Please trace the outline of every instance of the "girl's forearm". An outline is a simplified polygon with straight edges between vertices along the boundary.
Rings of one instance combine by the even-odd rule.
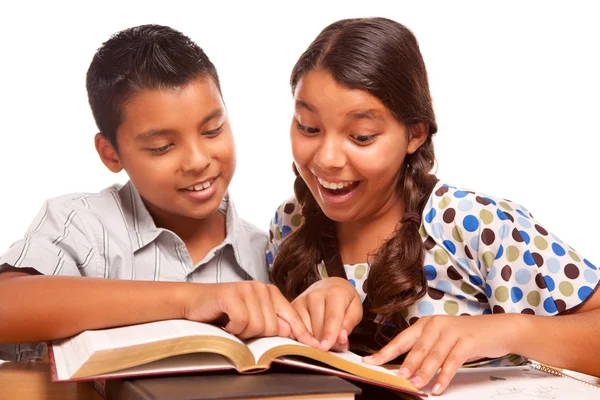
[[[574,370],[596,376],[600,376],[600,329],[600,309],[574,314],[548,317],[519,314],[511,315],[511,319],[514,325],[506,329],[517,329],[514,335],[510,335],[512,343],[510,345],[511,353],[518,354],[548,365]]]

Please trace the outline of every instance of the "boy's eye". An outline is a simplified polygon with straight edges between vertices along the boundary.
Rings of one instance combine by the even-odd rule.
[[[358,144],[361,145],[365,145],[370,143],[375,139],[377,135],[352,135],[352,139]]]
[[[202,134],[205,136],[212,137],[216,136],[222,132],[223,127],[224,123],[222,123],[218,128],[208,131]]]
[[[152,154],[159,155],[164,153],[173,145],[169,144],[164,146],[156,148],[150,148],[146,149],[149,150]]]
[[[310,136],[314,135],[320,132],[320,129],[306,126],[303,125],[298,122],[297,123],[297,129],[298,129],[302,131],[306,134]]]

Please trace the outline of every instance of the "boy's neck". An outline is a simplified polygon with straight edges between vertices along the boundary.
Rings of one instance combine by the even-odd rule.
[[[153,216],[156,226],[162,228],[167,229],[175,233],[184,243],[194,265],[202,260],[208,252],[219,245],[225,240],[226,234],[226,217],[220,211],[216,211],[207,218],[199,219],[189,218],[177,216],[173,216],[167,220],[162,218]]]

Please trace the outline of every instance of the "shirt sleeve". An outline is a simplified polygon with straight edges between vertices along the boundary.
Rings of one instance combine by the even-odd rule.
[[[76,209],[68,207],[68,203],[50,200],[45,202],[38,214],[28,229],[23,239],[16,241],[0,258],[0,273],[8,267],[19,268],[32,268],[44,275],[56,275],[81,276],[80,268],[85,268],[91,261],[93,257],[93,247]]]
[[[303,219],[300,206],[294,196],[280,205],[277,209],[271,221],[269,231],[269,238],[266,251],[266,257],[269,268],[269,271],[273,266],[273,262],[279,251],[279,248],[283,239],[301,225]]]
[[[489,312],[496,313],[510,312],[543,315],[555,315],[578,306],[588,299],[600,281],[600,272],[598,268],[538,222],[526,208],[519,204],[508,200],[479,195],[469,192],[450,188],[442,190],[438,208],[431,208],[425,218],[433,235],[437,236],[448,254],[457,261],[459,268],[451,272],[465,269],[470,272],[463,285],[470,285],[485,296],[489,302]]]
[[[28,229],[24,238],[14,243],[0,258],[0,272],[9,268],[31,268],[45,275],[57,275],[80,276],[79,268],[85,268],[92,260],[93,248],[76,211],[67,207],[63,202],[46,201],[40,211]],[[0,348],[0,359],[10,361],[20,361],[41,358],[46,354],[47,348],[46,343],[1,343]]]

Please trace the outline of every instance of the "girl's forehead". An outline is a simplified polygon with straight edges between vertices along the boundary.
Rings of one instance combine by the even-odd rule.
[[[386,106],[375,96],[365,90],[349,88],[337,82],[331,74],[321,70],[316,70],[308,73],[299,81],[294,94],[295,104],[296,109],[304,109],[307,111],[316,113],[331,112],[346,117],[361,116],[365,115],[375,118],[380,117],[384,117],[390,114]]]

